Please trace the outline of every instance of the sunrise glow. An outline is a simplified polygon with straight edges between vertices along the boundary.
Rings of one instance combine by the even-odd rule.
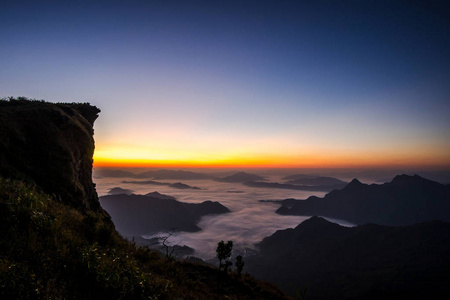
[[[448,58],[450,47],[448,21],[438,13],[420,5],[372,1],[356,1],[351,5],[321,6],[295,1],[283,3],[263,1],[257,5],[233,2],[194,4],[181,3],[174,5],[159,1],[144,1],[134,5],[111,4],[106,6],[54,5],[50,10],[57,18],[41,17],[41,4],[31,3],[26,6],[12,3],[0,12],[4,25],[0,35],[4,41],[0,50],[0,97],[23,96],[55,102],[88,102],[100,108],[101,112],[94,125],[96,146],[94,166],[235,167],[385,167],[450,168],[450,66]],[[20,23],[13,17],[13,11],[20,12]]]
[[[388,167],[423,167],[443,169],[450,166],[450,162],[445,160],[445,154],[443,153],[439,156],[431,158],[425,153],[413,156],[406,153],[402,153],[392,154],[388,156],[384,153],[372,153],[368,154],[354,153],[352,156],[347,153],[336,153],[315,151],[317,153],[283,155],[274,153],[262,155],[257,153],[252,155],[235,153],[216,155],[211,154],[168,152],[160,153],[144,152],[140,150],[133,151],[132,149],[109,149],[104,151],[96,150],[94,157],[94,166],[99,167],[137,167],[192,168],[303,168],[330,168],[369,167],[373,168]]]

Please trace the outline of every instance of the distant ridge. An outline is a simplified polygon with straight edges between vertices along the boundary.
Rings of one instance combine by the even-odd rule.
[[[301,179],[309,179],[317,176],[306,174],[292,174],[294,175],[289,175],[282,178],[284,180],[289,181]]]
[[[265,181],[266,179],[262,177],[255,174],[251,174],[242,171],[229,176],[222,178],[216,179],[216,181],[224,182],[237,183],[241,183],[255,181]]]
[[[123,177],[134,178],[150,178],[156,180],[195,180],[214,179],[215,177],[211,175],[202,173],[198,173],[190,171],[178,170],[160,170],[148,171],[139,173],[135,173],[123,170],[109,169],[103,168],[99,168],[95,170],[95,176],[100,177],[108,177],[119,178]]]
[[[286,183],[266,182],[252,181],[248,181],[243,183],[243,184],[249,186],[249,187],[270,188],[290,189],[294,190],[315,191],[323,191],[327,192],[344,187],[345,183],[338,184],[332,185],[308,185],[290,184]]]
[[[200,188],[199,187],[191,186],[188,185],[180,182],[173,183],[169,183],[159,182],[151,180],[146,180],[148,181],[122,181],[122,183],[134,184],[147,185],[170,186],[169,187],[180,189],[193,189],[200,190]]]
[[[133,194],[133,191],[129,189],[124,189],[119,187],[115,187],[111,189],[108,192],[109,195],[124,194]]]
[[[306,185],[313,186],[344,186],[348,183],[343,181],[336,178],[331,177],[317,176],[319,177],[303,178],[299,178],[291,180],[286,182],[288,184]]]
[[[213,176],[206,174],[189,171],[179,170],[157,170],[155,171],[149,171],[141,173],[136,176],[139,178],[152,178],[156,180],[193,180],[212,179]]]
[[[346,220],[355,224],[373,223],[396,226],[407,225],[430,220],[450,221],[450,187],[418,176],[398,175],[391,182],[380,185],[375,184],[369,185],[361,183],[357,178],[353,180],[341,190],[336,190],[329,193],[323,198],[311,197],[306,200],[300,200],[291,207],[282,206],[276,212],[283,215],[317,215]]]
[[[153,192],[152,192],[145,194],[145,196],[161,199],[166,199],[177,200],[174,197],[159,193],[160,192],[155,191]]]
[[[126,177],[133,178],[137,178],[137,175],[131,172],[122,170],[118,170],[112,169],[114,170],[102,168],[96,168],[94,171],[94,177],[101,178],[101,177],[116,178],[121,178]]]

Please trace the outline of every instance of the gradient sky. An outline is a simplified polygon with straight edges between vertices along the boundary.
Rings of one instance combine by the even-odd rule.
[[[95,165],[145,164],[153,166],[278,166],[291,167],[399,166],[450,167],[450,9],[448,4],[429,1],[98,1],[0,1],[0,97],[23,96],[51,101],[89,102],[103,110],[95,125],[96,152]]]

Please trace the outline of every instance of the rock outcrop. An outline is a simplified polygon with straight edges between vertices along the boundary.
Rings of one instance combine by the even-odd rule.
[[[101,209],[95,187],[92,181],[92,169],[94,148],[93,125],[100,111],[98,108],[87,103],[57,104],[40,101],[33,101],[22,99],[0,100],[0,175],[6,178],[13,178],[36,183],[45,192],[78,209],[99,211]]]
[[[278,289],[266,283],[259,282],[248,276],[239,279],[231,276],[224,277],[223,272],[213,268],[164,258],[154,252],[127,242],[116,231],[110,217],[100,206],[95,188],[91,178],[94,146],[92,126],[100,110],[88,104],[53,104],[40,101],[29,101],[23,99],[0,100],[0,221],[0,299],[204,299],[288,299]],[[210,212],[210,203],[205,206]]]

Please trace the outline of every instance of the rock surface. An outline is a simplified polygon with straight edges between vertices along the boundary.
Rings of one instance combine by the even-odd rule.
[[[40,101],[16,100],[5,101],[3,99],[0,103],[0,175],[9,178],[19,179],[34,182],[46,192],[77,209],[92,210],[97,211],[101,210],[92,177],[93,154],[94,150],[93,125],[100,111],[98,108],[87,103],[57,104]]]

